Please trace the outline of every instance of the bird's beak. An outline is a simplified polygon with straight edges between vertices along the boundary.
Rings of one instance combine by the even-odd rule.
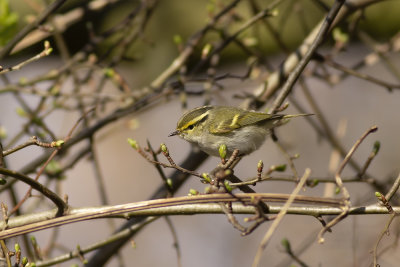
[[[173,132],[168,135],[168,137],[175,136],[175,135],[179,135],[181,133],[179,132],[181,131],[177,130]]]

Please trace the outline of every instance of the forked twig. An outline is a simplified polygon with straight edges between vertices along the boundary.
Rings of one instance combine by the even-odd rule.
[[[356,142],[350,150],[340,165],[339,168],[335,174],[336,183],[343,195],[344,206],[342,208],[342,213],[340,214],[331,221],[319,232],[318,237],[318,242],[323,243],[324,241],[323,234],[347,216],[349,212],[351,204],[350,201],[350,195],[346,187],[345,187],[341,178],[341,174],[343,170],[356,150],[366,137],[371,133],[377,131],[377,126],[373,126],[365,132]]]

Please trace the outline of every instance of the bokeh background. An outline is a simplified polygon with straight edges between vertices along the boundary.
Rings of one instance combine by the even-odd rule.
[[[167,145],[175,162],[181,162],[190,152],[191,146],[177,137],[167,137],[184,111],[181,98],[175,94],[106,126],[95,134],[95,153],[105,184],[105,189],[110,205],[147,200],[162,182],[155,168],[128,145],[125,139],[133,138],[144,146],[148,139],[155,148],[162,142]],[[350,76],[336,84],[328,84],[325,80],[310,74],[317,64],[311,65],[305,72],[307,85],[335,134],[340,124],[343,132],[338,137],[347,151],[370,126],[377,125],[379,130],[367,138],[354,155],[354,160],[362,165],[370,153],[375,140],[381,141],[381,149],[368,170],[371,176],[380,181],[389,181],[398,176],[400,160],[399,87],[390,91],[369,81]],[[129,47],[125,56],[130,58],[110,66],[115,50],[106,59],[98,64],[99,71],[91,77],[94,84],[103,78],[102,68],[115,68],[132,91],[147,86],[179,55],[179,39],[185,40],[204,26],[212,13],[231,2],[227,1],[159,1],[138,42]],[[370,251],[388,219],[387,215],[350,216],[327,234],[323,245],[316,243],[316,236],[322,225],[313,217],[287,215],[262,256],[262,266],[290,266],[292,262],[281,245],[281,240],[286,237],[301,260],[311,266],[369,266],[373,260]],[[9,85],[31,79],[68,64],[70,59],[65,57],[65,50],[72,57],[89,43],[91,31],[101,33],[108,30],[139,5],[139,1],[111,1],[110,7],[82,16],[60,33],[65,47],[61,48],[57,35],[47,38],[55,49],[51,55],[0,77],[3,83],[0,88],[0,125],[2,132],[1,139],[4,149],[30,120],[21,113],[21,102],[15,100],[20,96],[33,110],[42,98],[34,93],[1,91]],[[250,266],[259,244],[270,223],[265,223],[249,236],[244,237],[228,223],[225,215],[170,216],[177,233],[183,266]],[[392,50],[373,64],[368,64],[358,71],[393,84],[400,84],[400,78],[388,69],[388,61],[398,71],[400,64],[398,32],[400,28],[400,1],[385,1],[360,11],[357,27],[377,43],[369,47],[359,35],[350,35],[345,49],[334,55],[336,62],[350,67],[374,53],[372,48],[392,42]],[[317,134],[306,120],[299,117],[276,131],[279,141],[292,153],[301,155],[295,162],[297,169],[301,175],[307,167],[312,168],[312,177],[333,177],[329,166],[334,160],[332,146]],[[177,257],[172,236],[165,219],[161,218],[148,226],[132,239],[136,245],[128,244],[119,253],[126,266],[177,266]],[[322,4],[331,5],[332,1],[284,1],[277,7],[279,15],[271,20],[289,51],[294,51],[313,27],[324,15]],[[71,207],[100,206],[101,201],[91,156],[86,157],[64,173],[61,183],[50,182],[49,187],[67,196]],[[57,233],[57,241],[49,258],[74,250],[78,245],[84,247],[108,237],[123,220],[115,219],[112,228],[106,219],[61,226]],[[211,92],[211,104],[236,106],[242,101],[234,96],[253,92],[263,81],[263,75],[245,79],[225,79],[220,82],[224,89],[213,88]],[[287,57],[270,33],[259,25],[241,34],[241,41],[253,44],[274,70]],[[255,176],[257,163],[261,158],[266,166],[288,163],[282,153],[272,141],[268,140],[261,149],[242,160],[235,170],[236,175],[244,179]],[[9,23],[10,38],[43,11],[52,1],[14,0],[8,2],[9,14],[15,14],[15,23]],[[229,73],[243,76],[248,70],[247,55],[235,45],[230,45],[220,53],[220,62],[216,70],[217,74]],[[80,116],[79,112],[59,108],[45,118],[45,122],[59,138],[64,138]],[[350,183],[345,185],[350,190],[352,205],[366,205],[376,203],[373,187],[364,183]],[[43,153],[44,149],[37,147],[28,147],[6,158],[8,168],[18,170]],[[1,66],[12,66],[42,51],[43,42],[37,42],[2,59]],[[295,186],[291,183],[270,181],[256,186],[258,192],[290,193]],[[391,246],[380,258],[380,266],[395,266],[399,259],[398,246]],[[241,19],[251,17],[251,10],[242,0],[235,10],[238,19],[229,30],[233,31],[241,25]],[[191,188],[203,192],[205,186],[196,178],[190,178],[175,195],[187,195]],[[117,35],[95,45],[93,52],[99,59],[114,45]],[[335,190],[325,184],[313,188],[307,187],[301,194],[321,196]],[[110,102],[98,111],[99,118],[126,104],[123,98]],[[382,242],[382,248],[395,243],[398,235],[398,221],[394,220],[389,235]],[[187,109],[203,105],[208,95],[187,95]],[[76,10],[86,1],[67,1],[57,13],[63,15]],[[298,85],[291,96],[309,112],[313,112]],[[101,93],[117,97],[124,93],[109,79]],[[48,205],[38,205],[37,198],[30,198],[24,206],[24,212],[49,209]],[[44,230],[34,234],[42,248],[46,247],[54,230]],[[61,92],[73,94],[77,84],[71,76],[62,82]],[[209,158],[197,172],[210,172],[217,164],[219,159]],[[188,91],[203,91],[204,83],[195,82],[184,85]],[[330,40],[317,51],[322,54],[331,52],[334,41]],[[12,201],[7,191],[1,191],[0,200],[12,207]],[[87,75],[89,69],[81,66],[73,72],[81,79]],[[46,80],[34,86],[39,90],[47,90],[52,83]],[[26,193],[27,186],[19,184],[15,191],[19,197]],[[30,136],[27,131],[16,139],[15,145],[26,141]],[[186,62],[189,70],[199,59],[198,54]],[[217,31],[204,39],[202,43],[215,42]],[[59,266],[83,265],[76,258]],[[344,177],[352,177],[356,173],[350,168],[345,168]],[[120,266],[121,262],[114,257],[106,266]],[[80,90],[94,93],[90,83],[83,86]],[[285,113],[298,113],[291,103]],[[204,78],[207,69],[203,68],[195,76]],[[253,1],[265,8],[271,1]],[[8,42],[5,32],[2,36],[3,45]],[[339,71],[329,70],[331,75],[340,75]],[[69,155],[85,145],[79,144]],[[76,103],[72,96],[66,103]],[[50,142],[49,135],[42,138]],[[289,167],[285,174],[291,175]],[[84,256],[90,260],[91,253]]]

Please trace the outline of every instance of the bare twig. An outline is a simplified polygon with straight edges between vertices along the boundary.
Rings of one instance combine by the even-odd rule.
[[[30,32],[36,28],[41,24],[56,10],[62,6],[66,1],[67,0],[56,0],[51,4],[50,4],[46,10],[40,14],[37,18],[33,23],[29,23],[9,42],[8,42],[0,52],[0,59],[2,59],[9,54],[9,53],[17,43],[21,40]]]
[[[390,201],[393,196],[394,196],[398,189],[400,185],[400,172],[396,179],[388,193],[385,196],[385,198],[388,200],[386,201]]]
[[[356,71],[350,68],[345,67],[338,63],[328,59],[324,59],[324,63],[336,69],[364,80],[374,83],[387,89],[390,91],[393,89],[400,89],[400,84],[397,84],[389,83],[383,80],[381,80],[370,75],[364,74]]]
[[[39,170],[36,175],[34,182],[38,185],[34,185],[37,187],[41,187],[41,184],[37,182],[37,181],[43,172],[44,172],[45,168],[49,163],[56,155],[58,153],[59,149],[55,150],[54,150],[43,165]],[[71,137],[73,132],[81,121],[82,121],[84,117],[94,110],[94,108],[90,108],[82,117],[81,116],[73,126],[66,137],[62,140],[61,144],[63,144],[69,141]],[[26,193],[24,197],[19,202],[10,212],[10,214],[12,214],[16,212],[27,199],[31,196],[31,192],[33,187],[31,187]],[[67,210],[68,208],[67,204],[63,201],[62,200],[62,205],[66,205],[66,208],[62,207],[64,206],[59,206],[59,208],[57,214],[59,216],[63,215]],[[21,179],[24,177],[31,179],[23,174],[19,174],[22,175],[17,179]],[[41,192],[41,191],[36,188],[35,189],[37,190]],[[55,194],[57,198],[59,197]],[[46,187],[43,188],[47,189]],[[56,141],[59,142],[61,141]]]
[[[377,140],[374,144],[373,149],[368,157],[361,170],[358,174],[358,178],[359,176],[361,180],[364,175],[365,175],[366,171],[370,165],[372,161],[376,156],[379,150],[380,146],[380,142],[378,141]]]
[[[4,256],[6,260],[7,266],[9,267],[13,266],[11,264],[11,261],[8,248],[7,247],[4,240],[0,240],[0,245],[2,252],[2,253]]]
[[[392,222],[396,216],[396,213],[394,213],[390,215],[389,219],[385,225],[384,229],[382,231],[379,235],[377,240],[374,246],[373,253],[373,260],[374,264],[373,265],[374,267],[378,267],[379,266],[377,263],[377,250],[380,242],[385,234],[387,234],[389,230],[389,228]]]
[[[177,235],[177,233],[171,219],[167,216],[164,217],[170,230],[171,231],[174,243],[173,245],[176,251],[177,255],[177,262],[178,267],[182,267],[181,254],[181,252]]]
[[[58,209],[56,215],[59,216],[63,215],[68,209],[68,205],[56,194],[50,190],[46,187],[39,183],[35,180],[23,174],[7,169],[0,167],[0,174],[6,175],[12,177],[21,181],[31,186],[31,188],[35,189],[48,198],[56,205]]]
[[[342,208],[342,213],[331,221],[319,232],[318,237],[318,242],[323,244],[324,240],[323,235],[327,230],[331,228],[338,223],[347,216],[351,206],[350,199],[350,195],[348,191],[344,185],[341,178],[341,174],[344,168],[358,147],[367,136],[371,133],[377,131],[378,128],[375,126],[373,126],[364,133],[356,142],[350,150],[340,165],[335,175],[336,183],[343,195],[343,200],[345,205]]]
[[[290,73],[286,82],[282,88],[280,93],[275,100],[271,109],[270,112],[273,113],[280,107],[286,98],[290,93],[295,83],[302,72],[314,54],[317,48],[321,45],[333,22],[340,9],[345,1],[343,0],[335,0],[335,1],[328,14],[323,21],[315,38],[305,54],[297,65],[295,69]]]
[[[282,208],[277,217],[273,222],[267,232],[264,236],[257,250],[252,266],[254,267],[258,266],[261,259],[262,253],[263,251],[266,247],[270,239],[280,223],[283,218],[286,214],[288,209],[291,205],[295,199],[297,195],[304,185],[309,176],[311,172],[311,170],[310,169],[306,169],[303,176],[300,178],[299,182],[296,187],[292,192],[289,198],[285,203],[285,204]]]
[[[45,143],[38,140],[36,136],[32,136],[28,141],[22,144],[10,149],[3,151],[3,155],[4,157],[9,155],[15,152],[31,145],[36,145],[41,147],[50,148],[59,148],[63,145],[64,141],[63,140],[55,141],[54,141],[50,143]]]
[[[0,66],[0,75],[4,74],[8,72],[19,70],[26,65],[27,65],[44,57],[50,55],[50,54],[52,51],[53,50],[48,41],[44,42],[44,50],[38,54],[12,67],[10,67],[3,69]]]
[[[137,224],[116,233],[110,236],[105,240],[100,241],[94,244],[84,248],[80,248],[79,254],[77,250],[71,251],[63,255],[50,259],[39,262],[35,262],[37,267],[44,266],[52,266],[69,260],[74,258],[78,258],[80,253],[83,255],[87,253],[98,249],[117,240],[121,239],[139,231],[148,224],[154,221],[160,217],[148,217],[139,224]]]

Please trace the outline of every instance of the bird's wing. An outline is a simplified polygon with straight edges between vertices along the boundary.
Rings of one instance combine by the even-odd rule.
[[[273,114],[273,115],[268,114],[264,113],[244,111],[234,114],[228,114],[232,116],[225,116],[230,119],[226,119],[217,123],[215,120],[211,123],[209,130],[211,134],[221,134],[228,133],[238,128],[246,126],[255,124],[262,121],[269,120],[277,120],[281,119],[284,115]]]

